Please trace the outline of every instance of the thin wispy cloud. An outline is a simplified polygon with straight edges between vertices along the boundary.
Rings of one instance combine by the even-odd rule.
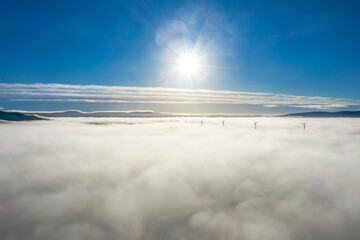
[[[157,104],[238,104],[259,105],[270,108],[285,106],[288,107],[293,107],[317,109],[329,109],[344,108],[355,105],[360,105],[360,100],[324,97],[316,96],[300,96],[288,94],[266,93],[212,90],[204,89],[184,89],[157,87],[137,87],[115,86],[87,85],[44,84],[10,84],[2,83],[0,86],[0,93],[3,99],[14,101],[42,101],[65,102],[121,103],[135,103],[144,104],[148,103]]]

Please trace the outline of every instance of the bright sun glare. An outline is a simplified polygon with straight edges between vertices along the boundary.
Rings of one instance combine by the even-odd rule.
[[[187,53],[189,54],[183,54],[185,55],[181,56],[178,62],[178,68],[180,72],[188,76],[191,76],[197,73],[199,67],[199,63],[198,58],[195,54],[191,53],[193,54]]]

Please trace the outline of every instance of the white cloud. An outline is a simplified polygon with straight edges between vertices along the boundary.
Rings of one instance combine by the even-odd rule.
[[[244,239],[248,240],[269,239],[328,239],[358,239],[360,232],[358,225],[360,218],[360,174],[360,151],[358,147],[360,139],[359,119],[310,119],[305,132],[297,119],[285,118],[259,118],[258,131],[252,128],[252,118],[227,118],[223,128],[220,118],[203,118],[205,125],[200,125],[200,118],[186,118],[188,123],[172,122],[168,118],[138,119],[65,119],[43,122],[9,123],[0,124],[0,234],[3,239],[62,239],[151,239]],[[83,122],[108,122],[109,125],[90,125]]]
[[[314,105],[310,104],[308,105],[294,105],[293,107],[305,108],[316,109],[323,110],[327,110],[335,108],[344,108],[348,107],[347,105],[343,104],[331,104],[327,105],[315,104]]]
[[[264,107],[273,108],[273,107],[277,107],[277,105],[264,105]]]
[[[285,106],[292,107],[323,109],[345,108],[354,105],[360,105],[360,100],[319,97],[300,96],[285,94],[224,91],[197,89],[180,89],[156,87],[135,87],[113,86],[85,85],[44,84],[3,84],[0,84],[0,92],[4,98],[14,101],[42,101],[65,102],[115,103],[162,104],[242,104],[259,105],[267,107]]]

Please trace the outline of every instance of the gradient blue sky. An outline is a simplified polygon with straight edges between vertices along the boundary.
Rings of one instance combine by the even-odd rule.
[[[356,1],[180,1],[32,1],[1,0],[0,7],[0,106],[6,109],[45,110],[79,109],[84,110],[114,110],[151,109],[159,111],[253,113],[265,113],[324,109],[328,110],[359,109],[360,75],[360,3]],[[202,102],[186,99],[186,103],[176,100],[153,101],[153,96],[159,96],[159,90],[153,87],[165,87],[166,96],[173,96],[171,88],[192,89],[229,90],[235,98],[244,92],[265,93],[279,97],[275,100],[264,96],[261,101],[213,102]],[[201,56],[203,67],[200,75],[191,79],[171,69],[178,59],[175,53],[179,38],[184,39],[189,49],[198,49]],[[147,96],[113,91],[109,97],[109,91],[99,88],[89,96],[89,88],[81,91],[77,85],[148,87]],[[63,84],[79,94],[70,96],[63,91]],[[49,94],[49,86],[54,90],[57,94]],[[324,97],[321,101],[310,97]],[[287,99],[280,101],[289,95],[293,102]],[[142,100],[129,101],[134,98]]]

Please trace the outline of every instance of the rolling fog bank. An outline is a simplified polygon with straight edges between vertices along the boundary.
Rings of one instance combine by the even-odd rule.
[[[0,123],[0,239],[74,240],[81,239],[98,240],[129,239],[166,240],[170,239],[187,240],[233,239],[254,240],[284,240],[288,239],[299,240],[308,239],[317,240],[360,239],[360,119],[310,119],[305,132],[298,118],[258,118],[258,129],[254,131],[252,118],[226,118],[224,128],[220,118],[172,118],[134,118],[68,118],[49,121],[10,123]]]

